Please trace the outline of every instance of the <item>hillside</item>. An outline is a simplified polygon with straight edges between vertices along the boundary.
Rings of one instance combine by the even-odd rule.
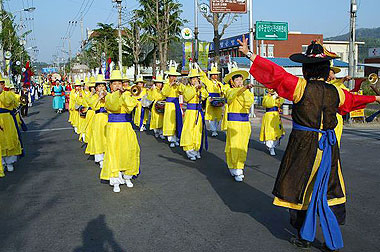
[[[366,57],[368,57],[368,50],[369,48],[380,47],[380,27],[376,28],[361,28],[356,30],[356,40],[365,42],[365,46],[359,46],[359,62],[363,62]],[[348,41],[349,39],[349,33],[348,33],[346,34],[345,34],[333,37],[327,38],[324,40],[333,40]]]

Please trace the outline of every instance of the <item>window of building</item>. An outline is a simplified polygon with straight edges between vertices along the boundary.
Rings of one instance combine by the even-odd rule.
[[[270,58],[274,58],[274,44],[268,44],[267,47],[267,57]]]
[[[260,55],[263,57],[267,57],[267,44],[261,44],[260,47]]]
[[[308,46],[309,45],[302,45],[302,53],[306,53]]]

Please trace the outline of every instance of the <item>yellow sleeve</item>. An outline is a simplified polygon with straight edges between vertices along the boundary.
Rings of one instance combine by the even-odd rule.
[[[204,100],[208,98],[209,94],[207,90],[203,87],[202,86],[201,92],[201,96],[202,100]]]
[[[191,86],[185,86],[182,88],[182,92],[185,102],[189,102],[192,98],[193,99],[196,94],[196,90],[195,87]]]
[[[2,105],[3,105],[5,109],[12,109],[12,104],[14,103],[14,99],[15,99],[13,95],[8,91],[3,91],[0,95],[0,101]]]
[[[152,89],[147,90],[147,99],[152,101],[156,100],[156,88],[152,88]]]
[[[295,89],[293,95],[293,101],[294,103],[298,103],[302,98],[306,87],[307,83],[306,79],[300,78],[298,78],[298,81]]]
[[[231,89],[227,89],[225,93],[226,99],[227,99],[227,103],[230,104],[235,100],[237,96],[239,91],[240,91],[240,88],[229,88]]]
[[[133,98],[129,92],[124,92],[121,97],[121,101],[122,105],[126,110],[127,113],[131,113],[136,106],[137,106],[138,102],[138,101],[134,96]]]
[[[265,108],[269,108],[274,107],[274,101],[270,95],[265,95],[262,102],[262,106]]]
[[[237,97],[238,102],[245,108],[248,109],[251,107],[254,102],[254,94],[252,93],[248,90],[247,90]]]
[[[105,101],[105,106],[106,110],[112,113],[113,112],[119,112],[121,108],[120,99],[120,92],[118,91],[107,95]]]
[[[162,93],[165,97],[169,97],[171,89],[171,87],[169,83],[165,83],[163,86],[161,94]]]

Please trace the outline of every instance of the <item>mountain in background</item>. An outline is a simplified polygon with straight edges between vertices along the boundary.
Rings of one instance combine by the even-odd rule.
[[[371,48],[380,47],[380,27],[376,28],[361,28],[356,30],[356,40],[359,41],[365,42],[365,45],[359,45],[359,62],[363,62],[366,57],[367,59],[368,55],[368,49]],[[348,41],[349,39],[349,33],[348,33],[346,34],[345,34],[333,37],[327,38],[324,40],[331,41]]]

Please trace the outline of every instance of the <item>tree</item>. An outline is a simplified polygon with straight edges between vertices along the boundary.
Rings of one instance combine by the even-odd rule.
[[[187,21],[180,18],[182,11],[181,9],[182,5],[176,0],[139,0],[141,8],[135,11],[136,16],[141,20],[142,27],[147,31],[147,35],[149,39],[154,45],[154,50],[157,50],[160,63],[160,70],[165,70],[168,59],[168,53],[169,43],[173,41],[178,41],[180,32],[180,28]],[[155,58],[155,54],[153,54],[153,58]],[[155,62],[153,62],[154,66]]]
[[[224,34],[226,29],[235,21],[238,15],[237,14],[225,13],[213,13],[202,11],[201,10],[202,15],[213,27],[214,39],[213,37],[214,47],[214,61],[218,63],[219,63],[220,59],[220,41]],[[221,30],[219,33],[219,28],[222,24]]]

